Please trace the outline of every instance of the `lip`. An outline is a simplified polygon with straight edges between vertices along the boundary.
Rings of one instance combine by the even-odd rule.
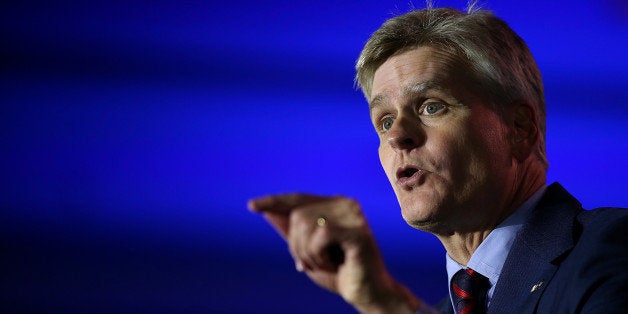
[[[416,166],[410,165],[406,165],[408,166],[401,167],[397,170],[396,174],[397,180],[397,184],[403,189],[409,191],[415,187],[421,184],[426,173],[426,171]],[[410,171],[414,172],[409,176],[406,174]]]

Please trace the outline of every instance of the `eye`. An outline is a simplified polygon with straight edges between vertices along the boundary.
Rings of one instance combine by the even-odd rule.
[[[387,131],[391,128],[394,122],[394,119],[391,117],[385,117],[385,118],[381,120],[381,124],[382,130]]]
[[[425,103],[420,110],[421,114],[424,114],[429,116],[438,114],[438,113],[443,110],[447,108],[446,107],[443,103],[435,102],[428,102],[430,103]]]

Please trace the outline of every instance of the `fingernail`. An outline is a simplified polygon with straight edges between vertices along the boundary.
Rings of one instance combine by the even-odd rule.
[[[298,272],[303,272],[304,268],[302,263],[300,261],[296,261],[295,263],[295,267]]]
[[[247,208],[251,211],[255,212],[257,211],[256,204],[256,199],[251,199],[247,201]]]

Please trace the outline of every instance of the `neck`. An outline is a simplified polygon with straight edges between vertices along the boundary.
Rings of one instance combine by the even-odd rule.
[[[456,233],[446,236],[437,236],[445,248],[449,256],[458,263],[462,265],[466,265],[475,251],[484,240],[489,235],[492,230],[487,230],[464,233]]]

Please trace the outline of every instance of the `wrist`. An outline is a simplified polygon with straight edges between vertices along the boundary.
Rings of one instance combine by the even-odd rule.
[[[416,297],[404,286],[397,282],[393,281],[375,294],[366,302],[358,304],[354,304],[354,306],[358,312],[366,314],[373,314],[396,313],[401,314],[406,313],[410,313],[414,314],[421,307],[422,302]]]

